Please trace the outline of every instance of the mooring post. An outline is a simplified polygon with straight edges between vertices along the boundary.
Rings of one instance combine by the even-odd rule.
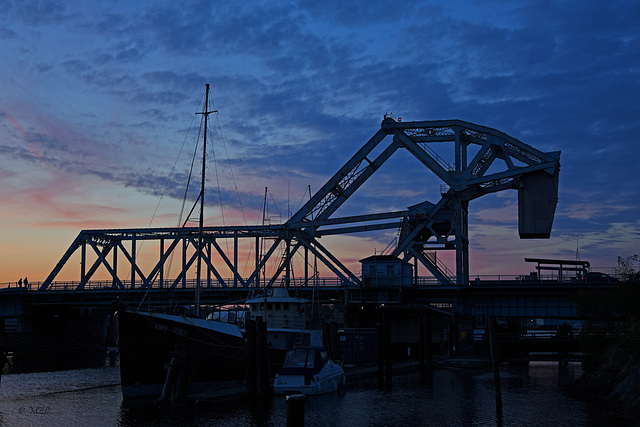
[[[267,349],[267,324],[263,320],[261,316],[256,317],[256,339],[257,343],[256,347],[257,363],[257,391],[258,397],[264,397],[268,395],[270,383],[269,378],[269,371]]]
[[[338,333],[337,324],[333,321],[324,324],[323,329],[323,342],[329,353],[329,357],[334,360],[339,358],[338,351]]]
[[[497,351],[498,351],[496,342],[495,321],[495,316],[490,316],[488,320],[489,333],[490,353],[493,373],[496,405],[496,410],[498,418],[501,418],[502,414],[502,405],[500,381],[499,368],[499,361]]]
[[[331,352],[330,354],[332,359],[334,360],[339,358],[339,346],[338,327],[337,322],[333,321],[329,323],[330,327],[331,347]]]
[[[391,332],[389,323],[385,322],[383,326],[384,333],[385,349],[384,348],[385,356],[385,362],[386,380],[385,385],[387,390],[392,390],[392,378],[393,372],[391,352]]]
[[[256,339],[256,322],[250,318],[245,321],[246,334],[248,347],[248,352],[246,360],[246,385],[247,395],[254,397],[257,393],[257,361],[256,350],[257,346]]]
[[[384,341],[383,324],[379,322],[376,326],[378,346],[377,358],[378,360],[378,385],[379,389],[382,389],[384,385]]]
[[[426,378],[426,365],[425,346],[426,348],[425,340],[426,342],[425,333],[424,317],[419,323],[419,341],[418,346],[419,368],[419,372],[420,378],[423,383]]]
[[[327,349],[329,353],[329,357],[332,358],[331,351],[331,347],[332,341],[330,336],[331,332],[329,325],[329,323],[325,322],[322,328],[323,332],[322,336],[323,342],[323,344]]]
[[[457,357],[460,353],[460,348],[461,344],[460,340],[459,321],[458,315],[455,311],[453,314],[453,323],[454,345],[454,353]]]
[[[559,365],[560,369],[566,369],[568,365],[568,356],[569,358],[568,349],[568,340],[572,337],[573,333],[571,328],[566,322],[563,325],[559,327],[556,333],[555,339],[557,343],[559,360]]]
[[[433,378],[433,370],[432,353],[433,355],[432,342],[431,319],[428,315],[423,318],[423,324],[425,348],[426,364],[426,379],[431,382]]]
[[[306,398],[304,394],[293,394],[285,397],[287,418],[287,427],[300,427],[304,426],[305,418],[305,404]]]

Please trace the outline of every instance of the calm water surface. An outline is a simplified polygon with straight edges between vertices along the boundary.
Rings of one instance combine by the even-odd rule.
[[[505,366],[500,370],[503,402],[502,418],[496,416],[492,373],[486,372],[474,375],[468,372],[436,370],[431,385],[421,385],[417,373],[394,377],[392,392],[377,390],[377,379],[348,383],[344,392],[308,398],[305,409],[305,426],[314,426],[476,426],[615,426],[626,424],[590,410],[587,404],[563,395],[560,387],[577,379],[581,373],[580,364],[572,363],[564,370],[560,370],[556,362],[532,362],[528,368],[514,370]],[[123,404],[120,392],[118,367],[42,373],[3,375],[0,384],[0,426],[179,426],[286,426],[286,405],[283,397],[276,396],[272,401],[260,405],[238,402],[216,405],[200,406],[186,413],[173,413],[168,410],[161,411],[148,407],[131,407]]]

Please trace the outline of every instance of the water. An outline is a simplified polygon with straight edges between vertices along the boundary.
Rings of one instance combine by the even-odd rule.
[[[377,390],[377,379],[348,383],[344,392],[308,398],[305,408],[305,426],[387,426],[392,425],[415,426],[611,426],[625,424],[594,411],[585,403],[563,395],[560,387],[577,379],[582,374],[579,363],[570,363],[566,370],[560,370],[556,362],[531,362],[530,367],[516,370],[505,367],[501,368],[501,383],[503,403],[502,418],[497,418],[492,373],[486,372],[474,375],[468,372],[436,370],[430,386],[421,385],[417,374],[408,374],[394,377],[392,391]],[[54,372],[4,375],[0,384],[0,426],[174,426],[286,426],[286,405],[282,396],[275,396],[272,401],[260,405],[243,402],[199,406],[184,414],[143,406],[134,407],[124,405],[120,394],[118,369],[114,367]]]

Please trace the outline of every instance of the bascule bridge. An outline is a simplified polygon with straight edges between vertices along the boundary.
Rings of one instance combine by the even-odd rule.
[[[505,190],[517,190],[520,238],[549,238],[557,202],[560,152],[542,152],[500,131],[460,120],[402,122],[386,116],[379,130],[285,223],[260,226],[227,226],[94,230],[82,230],[40,287],[41,291],[50,289],[62,269],[76,252],[80,254],[77,289],[83,290],[101,267],[107,270],[115,289],[186,288],[189,272],[201,265],[204,270],[201,281],[203,287],[237,288],[268,287],[281,282],[290,283],[292,259],[298,253],[305,258],[304,284],[311,278],[308,259],[312,256],[326,266],[343,285],[362,286],[362,279],[318,241],[323,236],[352,234],[388,229],[400,229],[398,242],[391,255],[413,265],[416,275],[418,262],[427,268],[440,284],[462,286],[469,284],[469,202],[484,195]],[[406,150],[441,181],[441,199],[432,201],[420,200],[405,210],[340,217],[335,212],[398,150]],[[137,246],[146,241],[154,241],[159,249],[156,264],[145,268],[137,258]],[[239,248],[245,240],[254,246],[255,262],[250,274],[242,273],[238,261]],[[456,251],[454,274],[431,254],[435,249]],[[180,261],[179,274],[165,277],[166,265],[175,254]],[[271,258],[277,260],[278,267],[265,278],[264,267]],[[449,151],[453,163],[448,163],[441,154],[443,149]],[[266,250],[260,249],[268,241]]]

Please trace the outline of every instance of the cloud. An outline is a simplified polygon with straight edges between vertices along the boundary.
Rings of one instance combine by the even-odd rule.
[[[32,26],[48,24],[56,24],[65,21],[69,18],[65,8],[60,2],[52,0],[27,0],[25,1],[15,1],[12,5],[15,15],[25,23]]]

